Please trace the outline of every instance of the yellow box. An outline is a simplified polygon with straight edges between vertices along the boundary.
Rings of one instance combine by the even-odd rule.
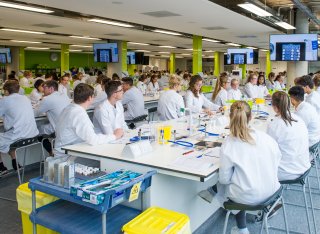
[[[257,105],[261,104],[265,104],[265,99],[261,98],[257,98],[256,97],[255,102]]]
[[[163,132],[164,144],[168,144],[168,141],[171,140],[171,134],[172,126],[159,126],[157,130],[158,132],[157,131],[158,137],[158,143],[161,144],[162,144],[161,133],[162,130]]]
[[[28,183],[24,183],[19,186],[16,191],[17,202],[18,204],[18,209],[21,213],[23,232],[24,234],[28,234],[33,233],[33,225],[29,218],[29,214],[31,213],[32,209],[32,193],[30,189],[28,187]],[[36,206],[37,208],[53,202],[59,199],[55,197],[38,191],[36,193]],[[56,232],[51,230],[44,227],[40,225],[37,225],[37,233],[40,234],[59,234]]]
[[[169,210],[157,207],[151,207],[135,218],[128,223],[123,226],[122,231],[126,234],[164,234],[162,233],[169,234],[191,234],[190,221],[188,216],[184,214]]]

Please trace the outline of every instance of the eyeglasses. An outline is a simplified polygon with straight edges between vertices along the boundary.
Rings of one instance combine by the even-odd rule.
[[[114,93],[122,92],[123,90],[122,88],[121,90],[118,90]]]

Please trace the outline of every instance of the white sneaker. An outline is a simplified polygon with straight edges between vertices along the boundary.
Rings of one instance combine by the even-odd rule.
[[[207,190],[203,190],[199,192],[198,195],[199,196],[207,202],[210,203],[212,202],[214,195]]]
[[[236,226],[231,229],[231,234],[250,234],[249,230],[247,228],[243,229],[240,229]]]

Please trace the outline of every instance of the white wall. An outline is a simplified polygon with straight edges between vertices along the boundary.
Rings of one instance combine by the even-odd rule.
[[[176,69],[183,70],[181,71],[187,70],[187,59],[185,58],[176,58],[175,65]]]
[[[151,67],[151,70],[154,66],[158,67],[158,70],[166,70],[170,69],[168,67],[168,59],[166,58],[162,58],[150,57],[149,62],[149,67]],[[143,70],[145,67],[147,66],[143,66]]]

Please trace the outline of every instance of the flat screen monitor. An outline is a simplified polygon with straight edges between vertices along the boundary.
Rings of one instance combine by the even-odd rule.
[[[135,54],[137,53],[129,51],[127,53],[127,64],[136,64],[136,60],[135,57],[136,57]]]
[[[0,64],[5,64],[10,63],[12,62],[11,57],[11,52],[10,48],[0,48]]]
[[[149,61],[150,57],[148,56],[144,56],[143,59],[143,65],[149,65]]]
[[[144,53],[142,52],[137,52],[135,53],[136,63],[134,64],[143,64]]]
[[[232,48],[227,50],[227,57],[226,61],[228,65],[235,64],[257,64],[258,62],[258,51],[253,49],[243,48]]]
[[[94,53],[94,61],[97,62],[115,63],[119,61],[118,48],[118,47],[117,43],[101,43],[99,44],[95,44],[93,45]]]
[[[273,61],[318,61],[318,38],[317,34],[286,34],[284,35],[270,35],[270,59]]]

